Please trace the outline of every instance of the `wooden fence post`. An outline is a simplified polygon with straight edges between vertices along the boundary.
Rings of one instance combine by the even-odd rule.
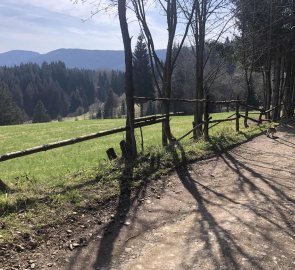
[[[204,102],[205,103],[204,106],[204,138],[207,142],[209,139],[209,97],[207,94],[206,99]]]
[[[240,106],[239,101],[239,96],[237,97],[236,108],[236,132],[239,132],[239,121],[240,117],[239,110],[239,104]]]
[[[120,143],[120,147],[122,154],[122,156],[125,160],[127,157],[127,152],[126,141],[124,140],[123,139]]]
[[[259,117],[259,124],[263,123],[262,122],[262,116],[265,115],[265,111],[263,110],[261,110]]]
[[[117,157],[116,153],[115,152],[114,148],[109,148],[106,152],[108,157],[110,161],[116,159]]]

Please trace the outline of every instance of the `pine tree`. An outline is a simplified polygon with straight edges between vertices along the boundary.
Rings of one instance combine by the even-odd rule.
[[[114,118],[114,111],[117,106],[118,106],[119,98],[117,94],[111,89],[108,94],[106,101],[104,104],[104,118]]]
[[[38,123],[49,122],[50,120],[50,116],[49,116],[45,107],[43,103],[39,100],[36,105],[34,109],[33,119],[33,123]]]
[[[21,111],[18,107],[13,101],[10,94],[7,90],[0,86],[0,125],[5,125],[18,124],[22,122],[23,121],[23,117]]]
[[[154,93],[154,89],[151,69],[147,47],[146,43],[145,43],[143,34],[139,35],[138,39],[133,56],[133,63],[134,75],[133,80],[134,82],[135,96],[152,97],[153,97]],[[140,103],[141,111],[141,116],[143,116],[143,102]]]

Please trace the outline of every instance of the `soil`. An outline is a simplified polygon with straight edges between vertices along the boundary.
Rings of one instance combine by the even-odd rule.
[[[0,269],[60,269],[71,270],[94,269],[106,270],[111,269],[121,270],[152,269],[170,270],[184,269],[295,269],[295,119],[280,127],[273,138],[262,135],[225,153],[218,154],[212,158],[176,168],[171,174],[133,193],[123,193],[117,201],[111,201],[100,207],[92,207],[75,212],[62,224],[42,229],[34,235],[20,235],[17,243],[0,248]]]

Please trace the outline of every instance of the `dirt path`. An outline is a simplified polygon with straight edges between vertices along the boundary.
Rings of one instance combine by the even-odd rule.
[[[38,248],[31,251],[19,253],[15,251],[0,259],[0,269],[47,269],[80,270],[96,269],[103,270],[122,270],[153,269],[157,270],[226,269],[295,269],[295,119],[287,125],[282,126],[273,140],[263,135],[224,154],[177,169],[168,176],[154,183],[136,196],[127,195],[128,200],[123,196],[119,198],[117,205],[111,203],[102,210],[93,209],[69,218],[62,226],[38,232],[47,235]],[[114,210],[113,217],[107,214]]]
[[[249,269],[295,269],[295,133],[294,122],[280,128],[274,140],[263,135],[225,154],[178,169],[170,176],[162,194],[135,201],[125,219],[120,221],[113,220],[105,228],[107,232],[99,231],[93,234],[92,239],[86,247],[77,250],[57,269],[116,269],[120,270],[153,269]]]

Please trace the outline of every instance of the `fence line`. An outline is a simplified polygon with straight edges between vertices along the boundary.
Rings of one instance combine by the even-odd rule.
[[[195,130],[204,124],[204,130],[203,130],[205,139],[209,139],[209,129],[223,122],[232,121],[236,120],[236,131],[239,132],[239,121],[240,117],[248,119],[259,124],[264,121],[268,121],[270,119],[262,120],[262,116],[274,110],[278,107],[282,106],[282,104],[268,110],[264,110],[250,105],[244,104],[244,100],[215,101],[211,101],[207,98],[208,99],[192,99],[166,98],[135,97],[133,96],[134,100],[169,101],[194,102],[199,102],[204,103],[204,120],[196,126],[191,130],[182,136],[177,140],[178,142],[187,136]],[[9,160],[20,157],[29,155],[62,147],[78,143],[89,140],[114,134],[126,131],[130,127],[126,126],[125,127],[121,127],[103,131],[79,137],[43,145],[23,150],[5,154],[0,156],[0,162]],[[211,120],[211,117],[209,115],[208,103],[221,104],[225,104],[236,103],[236,113],[230,116],[225,119]],[[134,128],[140,128],[146,126],[153,125],[159,123],[163,123],[168,116],[174,116],[181,115],[185,114],[180,112],[178,113],[171,113],[167,115],[166,114],[149,116],[137,118],[134,119]],[[239,109],[240,105],[253,109],[260,111],[259,120],[240,114]],[[208,124],[214,124],[210,128]],[[230,118],[235,115],[237,117]]]
[[[172,98],[154,97],[139,97],[135,96],[132,98],[136,101],[175,101],[179,102],[198,103],[202,103],[206,102],[216,104],[227,104],[239,102],[245,102],[242,100],[236,100],[220,101],[216,101],[204,99],[190,99]]]
[[[126,126],[125,127],[121,127],[95,133],[70,139],[52,143],[47,144],[31,148],[23,150],[5,154],[0,156],[0,162],[6,161],[9,160],[16,158],[34,154],[40,152],[42,152],[62,147],[94,139],[126,131],[126,130],[130,127]],[[146,120],[138,122],[134,124],[134,128],[137,128],[152,125],[163,122],[166,118],[162,114],[162,117],[160,118],[150,120]]]

